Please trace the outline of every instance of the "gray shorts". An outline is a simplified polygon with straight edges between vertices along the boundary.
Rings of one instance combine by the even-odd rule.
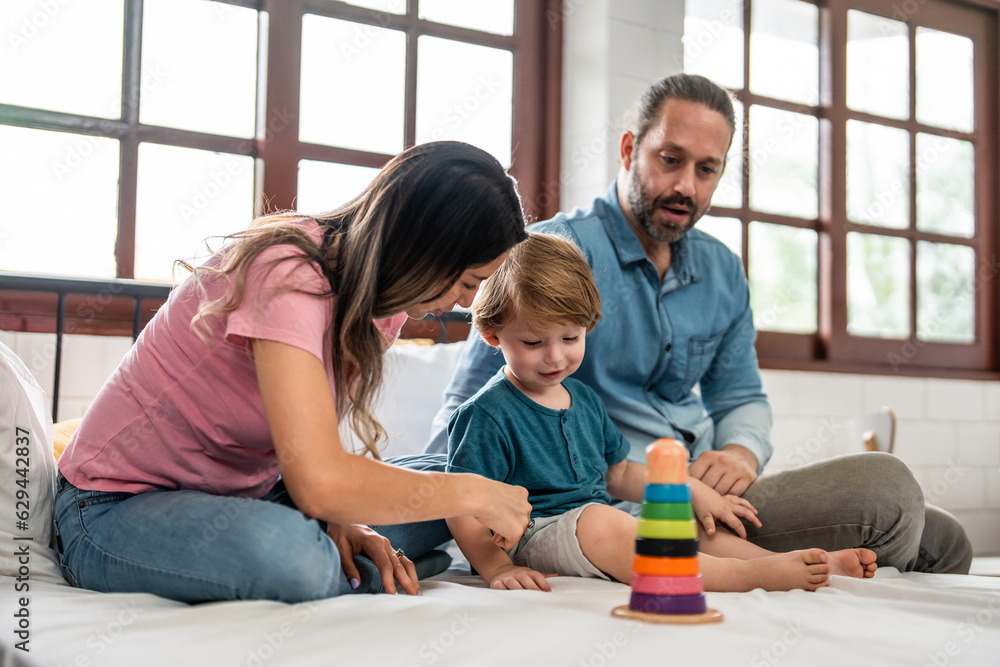
[[[588,503],[562,514],[548,517],[535,518],[532,525],[527,529],[516,546],[506,551],[515,565],[531,568],[543,574],[553,574],[597,578],[612,580],[609,576],[592,564],[583,553],[576,535],[576,529],[579,516],[587,507],[597,503]]]

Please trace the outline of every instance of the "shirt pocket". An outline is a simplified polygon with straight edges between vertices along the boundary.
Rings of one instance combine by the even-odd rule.
[[[681,395],[686,396],[701,379],[709,368],[721,343],[725,330],[711,337],[705,338],[691,338],[688,342],[688,351],[686,369],[684,376]]]

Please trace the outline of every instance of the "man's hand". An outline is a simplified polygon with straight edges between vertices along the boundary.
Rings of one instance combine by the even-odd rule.
[[[737,445],[725,445],[722,450],[705,452],[688,468],[690,477],[700,480],[723,496],[728,495],[741,496],[757,478],[757,459],[747,448]]]

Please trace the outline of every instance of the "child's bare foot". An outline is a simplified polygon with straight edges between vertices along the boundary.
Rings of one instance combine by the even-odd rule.
[[[828,584],[828,577],[830,570],[828,553],[821,549],[814,548],[777,554],[746,561],[752,573],[752,579],[756,581],[754,586],[770,591],[781,591],[799,589],[813,591]]]
[[[875,551],[863,548],[855,548],[829,552],[829,558],[830,574],[862,578],[872,578],[877,568]]]
[[[801,589],[812,591],[827,585],[829,572],[828,555],[823,549],[815,548],[783,553],[745,560],[699,556],[705,589],[709,591],[728,592],[750,591],[758,587],[768,591],[782,591]]]

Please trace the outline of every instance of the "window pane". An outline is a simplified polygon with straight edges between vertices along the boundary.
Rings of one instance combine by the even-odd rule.
[[[957,35],[918,26],[916,33],[916,117],[920,122],[945,128],[970,132],[974,129],[973,92],[973,44],[971,39]]]
[[[750,49],[750,87],[753,92],[781,99],[812,105],[818,104],[818,79],[819,61],[818,38],[818,10],[816,5],[796,0],[754,0],[752,7]]]
[[[513,35],[514,9],[513,0],[419,0],[419,18],[431,21],[499,34]]]
[[[815,117],[754,105],[750,109],[749,134],[750,207],[755,209],[772,213],[812,218],[818,217],[817,177],[818,169],[818,122]]]
[[[187,273],[181,269],[173,276],[173,262],[178,259],[189,260],[206,257],[208,253],[204,242],[208,237],[225,235],[247,228],[253,216],[253,187],[254,161],[251,157],[145,143],[139,145],[136,227],[135,278],[163,281],[183,280]],[[221,246],[220,239],[208,241],[214,250]]]
[[[852,232],[847,234],[847,266],[848,332],[853,335],[886,338],[907,338],[910,332],[909,309],[910,246],[906,239]]]
[[[847,213],[850,220],[860,223],[893,228],[906,228],[909,224],[909,158],[910,144],[908,131],[859,121],[847,120],[846,174],[847,178]]]
[[[341,0],[347,4],[358,6],[378,11],[397,14],[405,13],[406,9],[406,0]]]
[[[917,247],[917,335],[919,339],[931,341],[970,343],[974,341],[974,286],[975,254],[973,248],[920,241]]]
[[[735,208],[742,207],[743,136],[744,112],[743,105],[734,99],[733,103],[735,115],[736,129],[726,160],[726,166],[711,202],[714,205]]]
[[[758,329],[798,333],[814,333],[817,329],[817,236],[816,231],[751,221],[749,236],[749,272],[751,299],[755,325]]]
[[[303,18],[301,82],[300,137],[302,141],[395,155],[403,149],[404,114],[405,36],[403,32],[307,14]]]
[[[972,143],[918,132],[916,139],[917,223],[918,229],[970,238],[975,233],[974,207],[974,154]]]
[[[739,219],[731,218],[724,218],[705,215],[697,223],[697,228],[721,241],[738,257],[742,258],[742,225]]]
[[[684,71],[691,74],[700,74],[725,87],[742,88],[744,63],[743,0],[700,0],[700,2],[686,2],[683,43],[684,49]]]
[[[107,278],[116,277],[116,266],[114,254],[117,229],[119,142],[113,139],[0,126],[0,200],[4,201],[0,214],[0,266],[3,270]]]
[[[216,134],[252,138],[255,131],[256,75],[257,61],[257,10],[201,0],[145,0],[143,8],[142,61],[144,74],[141,95],[140,118],[142,123]],[[182,48],[177,40],[180,35],[184,36]]]
[[[495,156],[503,165],[509,166],[511,161],[513,57],[510,51],[473,45],[421,35],[418,42],[418,58],[416,136],[417,143],[441,140],[459,140],[478,146]]]
[[[851,109],[901,119],[909,118],[909,58],[908,29],[905,23],[853,10],[848,10],[847,70],[847,104]]]
[[[121,95],[124,0],[90,0],[84,3],[64,2],[41,3],[37,0],[4,0],[0,5],[0,31],[5,45],[0,50],[0,103],[10,104],[106,118],[119,118],[121,114]]]
[[[298,179],[298,195],[296,201],[296,210],[307,213],[316,214],[330,211],[351,200],[370,184],[379,170],[374,168],[343,164],[307,160],[299,161]]]

